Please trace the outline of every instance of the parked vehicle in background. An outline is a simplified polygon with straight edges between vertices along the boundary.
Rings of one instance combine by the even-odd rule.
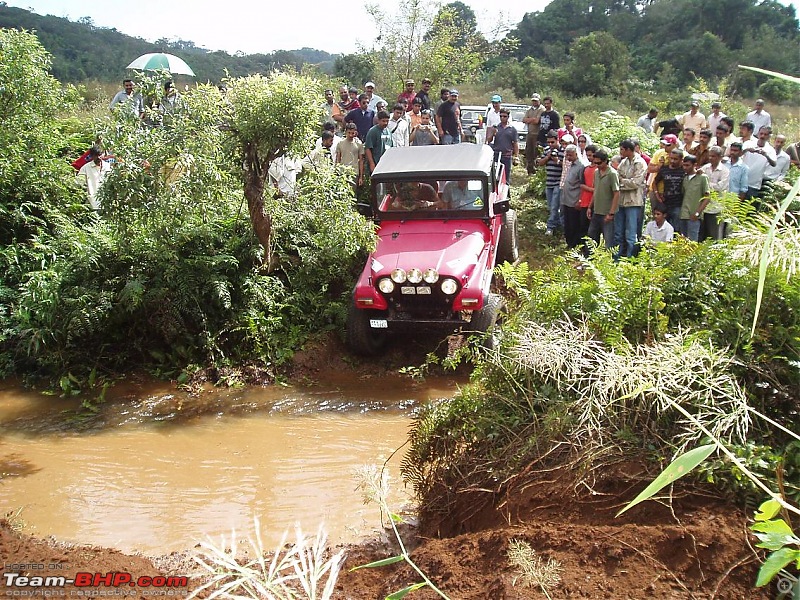
[[[524,151],[526,146],[528,127],[522,120],[530,106],[517,104],[503,104],[502,107],[508,109],[510,113],[510,124],[516,128],[518,133],[518,139],[520,151]]]
[[[355,286],[347,321],[346,342],[355,353],[370,355],[379,352],[385,345],[391,332],[402,327],[417,327],[421,335],[444,335],[457,331],[481,334],[484,347],[493,348],[499,343],[497,335],[505,313],[503,297],[490,292],[495,264],[505,261],[514,262],[518,257],[516,214],[509,206],[509,187],[503,165],[494,161],[494,153],[487,145],[462,143],[454,145],[390,148],[382,157],[371,177],[371,203],[368,211],[378,226],[378,242],[375,251],[371,253]]]
[[[463,140],[468,142],[475,143],[480,139],[481,144],[485,139],[485,133],[484,120],[486,112],[486,106],[468,105],[462,105],[460,111],[463,135]]]

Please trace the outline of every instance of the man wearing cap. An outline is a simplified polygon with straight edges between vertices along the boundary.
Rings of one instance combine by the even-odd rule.
[[[708,128],[715,132],[722,120],[727,115],[721,111],[721,102],[715,101],[711,104],[712,111],[707,118],[709,127]]]
[[[500,105],[502,98],[500,95],[496,94],[491,97],[491,102],[487,107],[485,115],[484,122],[487,128],[496,127],[500,124],[500,111],[501,109]]]
[[[756,99],[754,110],[747,113],[746,120],[751,121],[754,126],[754,132],[759,132],[760,128],[766,126],[771,127],[771,117],[769,113],[764,110],[765,103],[763,99]]]
[[[376,112],[378,103],[383,102],[386,106],[386,101],[381,97],[374,93],[375,87],[375,82],[369,81],[364,84],[365,93],[368,98],[368,108]]]
[[[421,83],[422,89],[418,92],[416,94],[415,98],[421,101],[422,105],[421,110],[431,110],[431,100],[429,94],[432,85],[432,81],[428,78],[424,78]]]
[[[408,106],[411,106],[416,96],[416,93],[414,89],[415,83],[413,79],[407,79],[405,82],[405,90],[398,95],[398,102],[404,99],[407,101]]]
[[[660,147],[654,154],[648,166],[648,183],[647,188],[651,203],[652,208],[658,201],[656,196],[654,180],[656,175],[660,169],[668,164],[669,160],[670,152],[678,147],[679,142],[677,136],[670,134],[663,137],[660,142]]]
[[[681,208],[683,204],[683,180],[686,175],[683,165],[684,153],[679,149],[675,148],[670,152],[668,164],[660,168],[654,179],[653,188],[656,201],[666,205],[667,211],[667,219],[676,231],[681,231]]]
[[[693,100],[690,105],[690,110],[685,113],[678,118],[679,123],[683,129],[690,128],[697,132],[708,127],[708,124],[705,115],[699,111],[699,101]]]
[[[462,128],[460,118],[460,106],[458,102],[459,92],[453,88],[449,93],[448,101],[441,104],[437,110],[436,115],[436,126],[442,145],[456,144],[461,142]]]
[[[539,94],[533,94],[531,101],[531,106],[526,112],[522,122],[528,126],[525,153],[527,173],[531,175],[535,172],[537,164],[537,160],[539,152],[538,139],[540,128],[540,118],[545,109],[541,103]]]

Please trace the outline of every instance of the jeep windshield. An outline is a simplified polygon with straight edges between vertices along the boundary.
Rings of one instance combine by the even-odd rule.
[[[396,220],[400,219],[487,218],[494,184],[493,173],[493,151],[488,147],[469,144],[448,146],[406,147],[386,150],[372,176],[372,200],[375,216],[380,219]]]

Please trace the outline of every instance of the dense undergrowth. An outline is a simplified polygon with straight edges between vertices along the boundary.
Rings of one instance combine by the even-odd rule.
[[[147,113],[147,125],[122,111],[76,124],[77,97],[47,74],[48,57],[31,34],[3,30],[2,35],[3,102],[0,106],[1,166],[0,189],[0,376],[17,374],[59,384],[67,394],[133,369],[146,369],[160,376],[186,380],[195,369],[255,364],[266,370],[283,362],[313,333],[343,326],[347,290],[374,238],[372,226],[354,211],[348,179],[331,168],[311,168],[301,177],[296,198],[277,198],[269,187],[264,195],[265,212],[273,219],[269,261],[254,234],[244,197],[236,136],[230,131],[230,105],[213,86],[202,86],[183,96],[184,109],[172,114]],[[82,153],[98,134],[117,163],[100,191],[100,213],[89,210],[68,161]],[[261,81],[261,89],[274,94],[263,100],[280,110],[281,81]],[[318,108],[312,103],[294,110],[316,115]],[[142,89],[157,89],[159,79],[142,81]]]
[[[800,400],[800,281],[796,274],[800,237],[794,216],[788,215],[779,227],[754,336],[750,336],[759,279],[758,254],[769,226],[758,216],[743,220],[735,237],[719,242],[698,244],[682,240],[645,249],[637,258],[615,262],[609,252],[598,248],[589,259],[562,251],[540,268],[503,265],[497,271],[513,305],[500,350],[479,359],[470,384],[451,401],[428,406],[417,416],[403,470],[423,502],[423,511],[447,511],[457,494],[470,490],[502,492],[523,478],[560,464],[574,465],[576,479],[589,478],[622,456],[639,456],[657,466],[706,439],[697,426],[674,408],[676,403],[733,451],[749,469],[795,504],[800,501],[800,444],[758,416],[765,415],[796,432]],[[698,476],[734,498],[757,504],[762,495],[736,465],[723,456],[705,463]],[[522,228],[530,249],[558,244],[536,230],[538,203],[535,181],[528,194],[517,200]],[[494,494],[477,494],[488,504]]]

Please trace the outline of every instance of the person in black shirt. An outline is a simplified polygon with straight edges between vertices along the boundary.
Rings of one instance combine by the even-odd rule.
[[[559,113],[552,109],[553,99],[547,95],[542,101],[545,108],[539,119],[540,130],[539,131],[538,142],[540,146],[547,146],[547,141],[549,130],[558,130],[561,126]]]
[[[421,100],[422,104],[422,110],[431,110],[431,101],[429,96],[429,92],[432,84],[431,79],[426,78],[421,81],[422,89],[417,93],[415,98]]]
[[[674,149],[670,152],[668,164],[660,168],[654,180],[654,192],[657,201],[663,203],[667,209],[667,219],[676,231],[679,231],[681,206],[683,202],[683,194],[682,183],[686,174],[682,166],[683,152],[679,149]]]

